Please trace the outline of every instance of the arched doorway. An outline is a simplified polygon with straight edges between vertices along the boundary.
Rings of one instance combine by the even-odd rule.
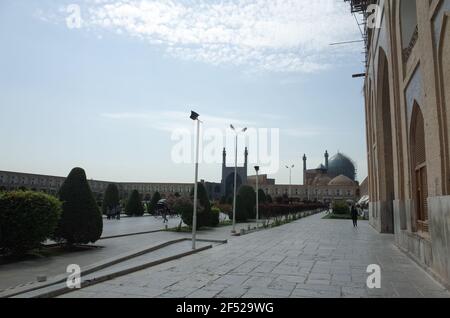
[[[225,197],[228,198],[234,194],[234,173],[232,173],[226,178],[225,187]],[[242,184],[242,180],[239,174],[237,174],[237,179],[236,183],[237,185],[237,189],[239,189]]]
[[[380,227],[382,233],[394,233],[394,219],[393,202],[395,199],[394,176],[393,135],[391,109],[391,99],[389,78],[388,63],[387,57],[384,51],[380,48],[379,57],[378,89],[376,113],[376,143],[375,147],[378,158],[377,170],[379,186],[379,190],[378,194],[380,203]]]
[[[413,185],[413,191],[415,207],[416,231],[419,232],[426,233],[429,231],[428,220],[428,191],[427,176],[426,153],[425,133],[424,126],[424,119],[419,106],[415,104],[412,115],[411,124],[411,154]]]

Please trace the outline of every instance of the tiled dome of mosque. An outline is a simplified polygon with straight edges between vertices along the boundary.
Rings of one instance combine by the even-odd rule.
[[[355,165],[351,159],[343,154],[339,153],[338,154],[331,158],[329,163],[328,170],[328,175],[333,178],[334,177],[339,177],[337,176],[343,175],[349,178],[350,180],[355,181],[356,179],[356,170]]]
[[[342,175],[341,175],[337,177],[330,181],[328,185],[333,186],[354,186],[355,184],[356,183],[346,176]]]

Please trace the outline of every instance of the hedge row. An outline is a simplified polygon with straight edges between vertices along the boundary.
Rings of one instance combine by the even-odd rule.
[[[42,193],[18,191],[0,194],[0,248],[4,254],[22,254],[29,250],[36,248],[44,241],[53,235],[55,231],[62,212],[61,202],[55,198]]]

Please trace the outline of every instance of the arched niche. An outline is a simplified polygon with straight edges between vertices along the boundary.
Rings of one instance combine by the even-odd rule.
[[[389,67],[387,55],[384,50],[380,48],[378,56],[377,90],[376,109],[375,109],[377,137],[375,151],[378,162],[377,166],[378,174],[379,191],[378,195],[381,202],[384,202],[383,213],[381,217],[381,227],[383,233],[394,233],[394,226],[393,203],[395,199],[394,176],[394,162],[393,139],[393,134],[391,106],[391,84],[389,76]]]
[[[400,32],[402,49],[402,53],[404,61],[408,59],[417,40],[418,35],[417,22],[417,11],[416,0],[401,0],[400,3],[399,13],[400,17]]]
[[[450,142],[448,132],[449,134],[450,120],[450,54],[450,12],[447,12],[443,17],[442,29],[441,29],[439,46],[438,57],[438,64],[440,80],[440,87],[441,95],[440,97],[442,105],[442,113],[445,118],[441,132],[443,136],[445,150],[444,171],[443,181],[444,187],[444,194],[449,195],[450,193],[450,160],[449,156]]]
[[[426,149],[425,126],[425,122],[422,111],[417,102],[413,106],[412,118],[411,116],[410,139],[412,187],[413,198],[415,210],[413,217],[414,231],[421,233],[429,233],[428,220],[428,186],[427,163]]]

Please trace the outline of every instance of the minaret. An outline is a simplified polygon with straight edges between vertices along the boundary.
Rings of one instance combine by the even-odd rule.
[[[246,170],[247,170],[248,162],[248,149],[246,146],[245,150],[245,154],[244,152],[245,158],[245,163],[244,165]]]
[[[329,165],[329,155],[327,150],[325,153],[325,167],[328,171]]]
[[[226,150],[224,147],[223,152],[223,167],[226,167]]]
[[[303,184],[306,185],[306,179],[307,163],[307,159],[306,154],[304,154],[303,159]]]

